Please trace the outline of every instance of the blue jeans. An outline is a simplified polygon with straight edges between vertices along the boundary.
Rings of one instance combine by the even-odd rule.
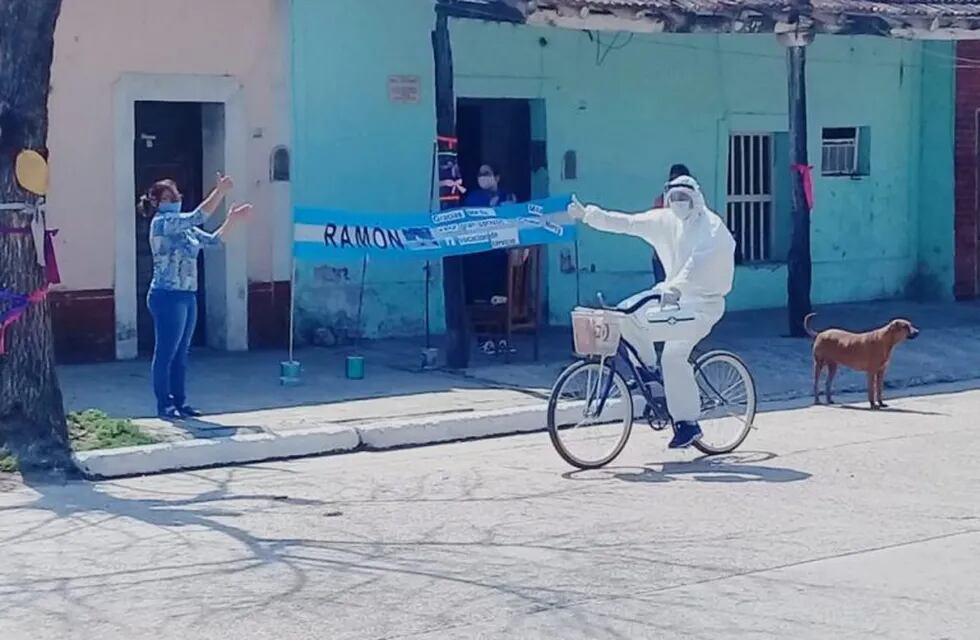
[[[154,321],[155,337],[152,371],[153,386],[157,401],[158,411],[171,407],[182,408],[187,402],[185,385],[190,343],[195,330],[197,319],[197,297],[195,292],[155,289],[151,289],[147,298],[147,304]]]

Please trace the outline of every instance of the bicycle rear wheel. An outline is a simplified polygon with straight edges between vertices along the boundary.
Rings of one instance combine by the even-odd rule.
[[[711,455],[731,452],[743,443],[753,425],[757,406],[757,399],[754,381],[746,365],[737,355],[723,351],[712,351],[701,356],[696,363],[696,379],[701,397],[702,414],[699,422],[703,433],[702,438],[694,446],[704,453]]]
[[[604,466],[616,458],[624,448],[631,432],[634,407],[632,396],[624,377],[605,362],[582,361],[572,364],[561,373],[554,386],[548,406],[547,421],[550,438],[559,455],[568,463],[581,469],[594,469]]]

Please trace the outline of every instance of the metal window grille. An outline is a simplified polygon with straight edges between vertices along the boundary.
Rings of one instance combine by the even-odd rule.
[[[830,176],[841,176],[854,175],[858,174],[859,150],[859,130],[853,127],[848,128],[829,128],[823,130],[822,147],[822,174]]]
[[[740,133],[730,135],[729,152],[727,215],[727,224],[737,243],[736,261],[748,263],[769,261],[771,257],[774,230],[773,165],[773,135],[764,133]]]

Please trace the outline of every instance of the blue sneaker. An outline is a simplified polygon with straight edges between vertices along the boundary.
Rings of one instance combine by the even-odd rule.
[[[697,422],[680,422],[675,425],[674,437],[667,446],[671,449],[682,449],[690,446],[702,438],[703,433]]]

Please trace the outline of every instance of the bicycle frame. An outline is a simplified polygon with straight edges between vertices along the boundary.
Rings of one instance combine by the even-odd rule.
[[[612,373],[609,377],[601,394],[599,403],[597,406],[596,415],[601,415],[606,401],[611,390],[613,378],[616,372],[617,362],[622,359],[630,375],[626,382],[634,381],[641,392],[649,408],[656,412],[658,418],[667,422],[672,422],[673,420],[666,408],[661,409],[661,403],[657,401],[650,392],[648,385],[644,378],[630,356],[636,357],[636,350],[625,340],[621,340],[615,356],[599,358],[600,362],[607,361]],[[659,372],[660,367],[658,362],[657,368]]]
[[[633,363],[633,358],[639,361],[636,350],[623,338],[618,347],[616,355],[592,359],[601,362],[608,362],[612,375],[609,376],[601,395],[596,411],[596,415],[601,415],[603,409],[611,388],[618,361],[623,361],[630,376],[626,382],[634,381],[642,394],[647,406],[659,420],[669,423],[673,423],[673,419],[666,406],[659,398],[655,398],[651,393],[648,385],[649,381],[644,379],[637,365]],[[697,376],[701,368],[696,358],[691,364],[694,369],[695,377],[699,385],[704,376]],[[708,381],[704,379],[704,383],[716,398],[722,394]],[[658,361],[655,371],[659,372],[662,382],[663,376],[661,368]]]

